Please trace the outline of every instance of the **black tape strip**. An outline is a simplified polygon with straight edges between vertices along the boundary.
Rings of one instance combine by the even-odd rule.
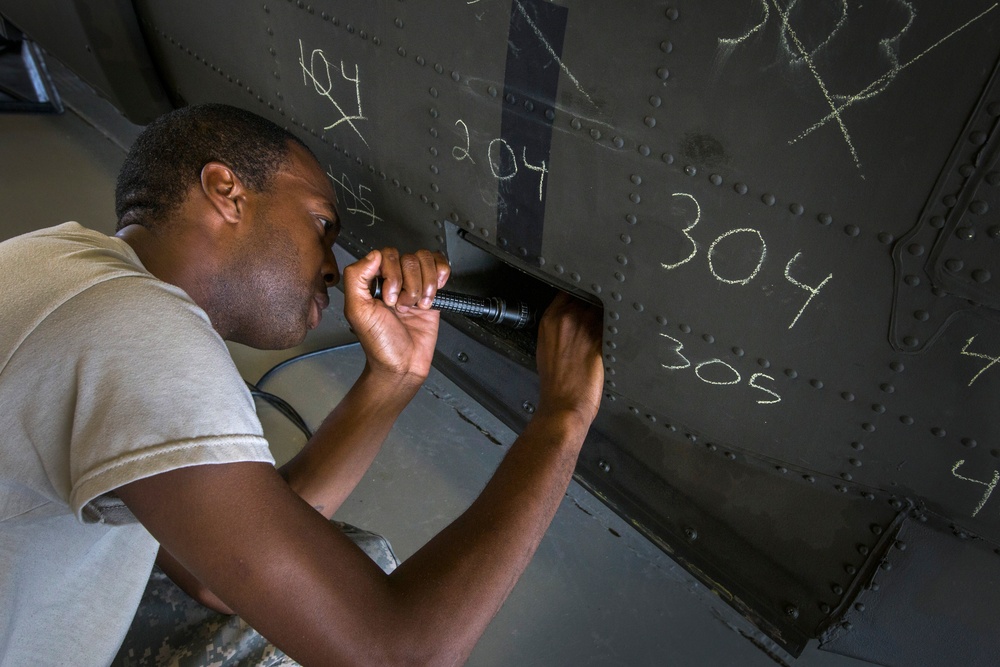
[[[489,157],[494,174],[499,178],[497,218],[497,233],[502,248],[534,263],[541,253],[553,123],[568,9],[542,0],[512,0],[501,125],[501,141],[491,143]]]

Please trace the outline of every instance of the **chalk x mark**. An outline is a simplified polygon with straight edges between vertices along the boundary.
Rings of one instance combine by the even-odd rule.
[[[1000,480],[1000,472],[994,470],[992,479],[989,483],[959,475],[956,470],[965,463],[965,460],[959,460],[954,465],[951,471],[954,477],[967,481],[988,487],[979,503],[971,515],[974,518],[985,505]]]
[[[867,100],[881,92],[903,71],[956,35],[981,19],[998,7],[1000,3],[995,3],[982,12],[940,39],[925,50],[904,64],[898,65],[898,56],[894,56],[895,64],[890,70],[872,82],[858,93],[851,96],[840,96],[846,100],[829,114],[815,123],[789,142],[789,144],[793,144],[829,123],[831,120],[838,119],[841,112],[859,102]],[[889,40],[883,40],[883,47],[892,39],[898,39],[902,33]]]
[[[784,10],[778,5],[777,0],[771,1],[781,17],[783,26],[801,54],[803,60],[816,81],[827,103],[831,109],[830,117],[836,121],[848,147],[855,165],[860,172],[861,163],[851,137],[836,105],[824,81],[814,64],[810,55],[796,33],[791,27],[789,21],[788,10]]]

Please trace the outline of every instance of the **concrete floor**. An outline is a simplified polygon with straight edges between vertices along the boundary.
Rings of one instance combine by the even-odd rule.
[[[573,483],[532,564],[472,655],[469,665],[559,666],[564,665],[774,665],[772,660],[739,633],[750,626],[592,496]],[[472,502],[515,435],[439,373],[435,372],[395,427],[376,462],[336,518],[386,535],[402,559],[411,554]],[[74,112],[53,116],[0,114],[0,239],[70,220],[110,233],[114,226],[113,201],[114,179],[124,154],[121,146],[88,125]],[[263,388],[284,397],[315,427],[349,387],[364,362],[358,346],[349,345],[288,365],[269,377]],[[253,382],[276,363],[303,352],[351,342],[352,337],[341,314],[338,292],[323,322],[298,349],[266,354],[233,344],[232,352],[245,378]],[[301,446],[302,436],[268,405],[258,407],[276,458],[284,459]],[[811,645],[795,664],[807,667],[847,666],[867,664],[822,652]]]

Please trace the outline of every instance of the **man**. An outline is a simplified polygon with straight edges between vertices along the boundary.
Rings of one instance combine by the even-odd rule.
[[[565,298],[556,299],[540,323],[537,357],[541,391],[538,409],[478,499],[454,522],[388,576],[327,521],[375,457],[391,425],[429,372],[439,321],[429,304],[450,273],[444,257],[424,251],[402,256],[392,248],[372,252],[344,271],[345,313],[368,358],[361,377],[294,461],[275,471],[249,396],[221,340],[226,339],[268,349],[295,345],[317,324],[339,274],[331,249],[339,228],[332,188],[316,159],[296,138],[248,112],[218,104],[177,110],[150,125],[126,157],[116,192],[119,233],[111,239],[71,223],[0,243],[3,324],[0,341],[0,589],[0,664],[109,663],[129,626],[158,548],[163,569],[195,598],[220,611],[233,610],[292,657],[305,664],[452,664],[462,662],[523,571],[564,494],[585,435],[599,405],[603,381],[598,314]],[[367,286],[381,274],[386,302],[371,299]]]

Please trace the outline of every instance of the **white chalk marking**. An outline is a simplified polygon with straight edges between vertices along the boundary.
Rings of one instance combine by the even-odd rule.
[[[347,174],[342,173],[340,178],[335,177],[329,170],[326,175],[341,188],[342,195],[341,199],[346,211],[363,216],[371,219],[365,226],[371,226],[383,220],[376,214],[374,204],[366,197],[362,195],[365,191],[370,193],[371,189],[366,186],[359,184],[356,191]]]
[[[659,334],[677,344],[673,350],[680,358],[684,360],[684,364],[682,365],[671,366],[666,364],[661,364],[662,367],[671,370],[685,369],[691,366],[691,361],[679,352],[685,347],[682,342],[664,333]]]
[[[982,12],[940,39],[922,52],[902,65],[897,65],[880,77],[872,82],[856,95],[845,97],[845,102],[840,105],[832,112],[805,130],[798,136],[789,142],[791,144],[805,137],[834,119],[841,112],[859,102],[869,99],[885,89],[898,74],[962,31],[981,19],[1000,5],[1000,3],[995,3]]]
[[[718,358],[714,358],[700,363],[695,367],[695,373],[698,378],[707,384],[716,385],[729,385],[738,384],[742,378],[739,372],[732,366]],[[711,364],[720,364],[732,371],[735,375],[735,380],[727,382],[713,381],[702,377],[700,370],[705,366]]]
[[[828,45],[836,36],[839,31],[846,25],[848,12],[847,0],[840,0],[840,4],[841,14],[831,31],[823,41],[809,52],[808,56],[812,58]],[[802,55],[797,55],[788,43],[787,39],[788,35],[785,27],[780,31],[781,39],[781,45],[784,51],[794,60],[802,60]],[[792,0],[787,7],[786,13],[790,13],[794,7],[798,4],[798,0]]]
[[[553,48],[543,33],[532,20],[522,4],[519,0],[514,0],[515,5],[536,36],[562,70],[591,105],[598,109],[596,104],[580,83]]]
[[[759,372],[752,375],[748,383],[751,387],[765,392],[775,397],[775,400],[758,400],[757,404],[774,404],[781,401],[781,396],[775,392],[759,385],[755,383],[758,377],[762,377],[772,381],[774,381],[774,377]]]
[[[767,250],[765,242],[761,234],[758,230],[750,228],[740,228],[726,232],[715,239],[710,246],[707,254],[709,269],[713,276],[718,280],[727,284],[735,284],[744,285],[750,282],[759,272],[764,262]],[[748,277],[741,279],[729,279],[721,277],[715,270],[712,259],[715,249],[719,242],[728,237],[738,233],[751,233],[756,235],[760,241],[761,247],[759,260],[756,266]]]
[[[959,460],[954,465],[951,471],[954,476],[960,479],[985,486],[987,489],[978,505],[970,516],[975,517],[984,506],[1000,480],[1000,471],[994,471],[992,479],[989,483],[959,475],[956,470],[965,463],[965,460]]]
[[[752,27],[748,32],[741,36],[736,38],[718,38],[719,45],[727,52],[727,56],[731,53],[734,48],[747,40],[754,34],[763,30],[770,17],[770,10],[766,0],[759,0],[761,9],[763,10],[763,18],[757,25]]]
[[[471,144],[471,139],[468,127],[463,120],[460,119],[456,121],[455,125],[460,125],[464,131],[465,135],[465,148],[463,149],[459,146],[454,146],[452,149],[452,154],[455,159],[459,161],[464,159],[468,159],[475,165],[475,161],[470,154]]]
[[[776,0],[771,1],[781,17],[783,26],[795,44],[808,68],[816,81],[827,103],[832,111],[832,115],[839,127],[857,168],[860,172],[861,164],[858,155],[848,131],[831,96],[823,79],[820,75],[804,46],[790,25],[787,11],[783,11]]]
[[[960,352],[961,355],[984,359],[989,361],[990,363],[985,366],[972,378],[967,386],[971,387],[974,382],[987,370],[1000,361],[1000,356],[994,357],[985,354],[974,352],[969,352],[968,349],[969,345],[975,340],[976,336],[973,336],[968,339],[965,345]]]
[[[806,308],[812,300],[832,277],[832,273],[827,276],[818,286],[814,288],[798,281],[790,276],[790,271],[792,266],[801,255],[801,251],[799,251],[789,261],[786,265],[784,272],[785,278],[794,285],[809,292],[809,296],[787,329],[791,329],[797,322]]]
[[[493,175],[499,180],[503,181],[512,179],[517,173],[518,169],[516,161],[516,155],[513,150],[506,141],[501,138],[496,138],[491,141],[488,148],[488,159]],[[498,143],[502,144],[506,149],[510,155],[510,161],[513,166],[513,172],[503,176],[497,172],[497,168],[501,165],[493,160],[493,147]]]
[[[310,79],[313,83],[314,90],[321,96],[329,100],[334,107],[340,114],[341,118],[333,123],[324,127],[323,130],[330,130],[343,123],[347,123],[367,147],[368,143],[353,121],[368,120],[364,115],[361,105],[360,78],[357,65],[355,65],[355,78],[350,78],[345,72],[342,60],[340,64],[340,72],[343,79],[355,84],[355,92],[358,111],[356,115],[348,115],[332,95],[333,81],[330,72],[330,63],[321,49],[314,49],[311,54],[308,68],[305,61],[303,41],[299,38],[300,54],[299,63],[303,73],[303,84],[307,86]],[[316,74],[316,61],[317,55],[322,62],[322,67],[325,72],[327,85],[323,86]]]
[[[532,171],[540,172],[539,181],[539,187],[538,191],[539,197],[539,201],[543,201],[544,188],[543,190],[545,176],[548,172],[545,161],[541,161],[541,166],[533,165],[527,162],[526,153],[526,147],[522,147],[522,162],[525,167]]]
[[[660,264],[664,269],[671,270],[676,268],[690,261],[696,256],[698,248],[697,244],[689,233],[700,221],[701,211],[699,202],[691,195],[687,193],[673,193],[672,197],[686,197],[694,203],[696,208],[696,216],[694,222],[681,231],[691,243],[692,250],[689,256],[679,262],[672,264]]]

